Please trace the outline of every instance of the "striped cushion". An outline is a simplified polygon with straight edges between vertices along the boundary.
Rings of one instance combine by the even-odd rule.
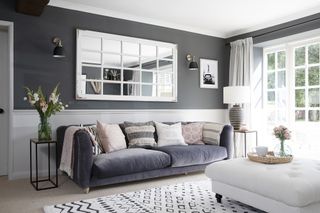
[[[93,139],[94,147],[93,151],[94,155],[97,155],[105,152],[102,145],[100,138],[98,134],[98,131],[96,125],[89,125],[91,126],[86,126],[85,129],[89,134],[92,139]]]
[[[220,135],[222,131],[224,126],[223,124],[215,123],[205,123],[203,127],[203,141],[207,144],[215,145],[219,145],[220,143]]]
[[[129,126],[125,128],[125,130],[127,137],[129,141],[129,148],[136,147],[154,147],[156,144],[154,137],[155,127],[152,125],[145,125],[143,126]]]

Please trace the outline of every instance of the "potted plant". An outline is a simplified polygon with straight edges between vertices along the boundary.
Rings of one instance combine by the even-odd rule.
[[[281,125],[277,127],[276,126],[273,130],[273,134],[276,135],[274,136],[280,140],[280,146],[279,150],[277,154],[282,157],[287,156],[289,154],[287,150],[291,150],[288,148],[286,149],[284,144],[285,140],[287,140],[291,139],[291,131],[286,127],[282,125]]]
[[[52,139],[52,135],[51,126],[48,120],[49,118],[57,112],[59,112],[63,110],[68,106],[63,104],[59,99],[60,94],[58,91],[58,85],[57,84],[51,93],[48,99],[46,97],[43,93],[42,88],[39,86],[36,92],[32,91],[29,87],[25,87],[26,93],[26,94],[25,100],[28,100],[32,107],[36,109],[38,113],[40,118],[40,122],[38,126],[38,140],[50,140]]]

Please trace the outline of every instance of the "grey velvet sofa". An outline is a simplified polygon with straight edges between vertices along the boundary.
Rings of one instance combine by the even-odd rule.
[[[83,188],[85,192],[88,192],[90,187],[115,184],[159,177],[195,172],[204,171],[206,166],[212,162],[224,160],[231,158],[233,154],[232,136],[233,128],[229,125],[225,125],[220,136],[220,146],[210,145],[192,145],[184,146],[180,145],[161,147],[156,147],[151,149],[139,148],[130,148],[110,153],[105,153],[97,155],[93,155],[93,149],[90,137],[86,131],[82,130],[77,131],[74,136],[74,148],[73,181]],[[65,130],[69,126],[61,126],[57,129],[58,153],[59,160],[61,155]]]

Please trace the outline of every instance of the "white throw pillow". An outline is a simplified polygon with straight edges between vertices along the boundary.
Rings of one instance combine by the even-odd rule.
[[[127,148],[124,134],[123,133],[118,124],[107,124],[97,121],[97,129],[100,140],[104,150],[106,153],[111,152],[118,150],[125,149]]]
[[[158,136],[158,143],[157,141],[158,147],[164,146],[179,145],[187,145],[184,140],[182,133],[181,123],[177,123],[172,125],[162,124],[164,123],[155,122],[157,134]]]

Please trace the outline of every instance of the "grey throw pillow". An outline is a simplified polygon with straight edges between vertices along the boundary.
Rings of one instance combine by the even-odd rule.
[[[138,147],[146,147],[144,148],[153,147],[157,144],[156,143],[154,137],[155,129],[154,124],[151,120],[150,122],[142,122],[136,123],[128,122],[124,122],[125,132],[129,142],[128,146],[129,148]]]

